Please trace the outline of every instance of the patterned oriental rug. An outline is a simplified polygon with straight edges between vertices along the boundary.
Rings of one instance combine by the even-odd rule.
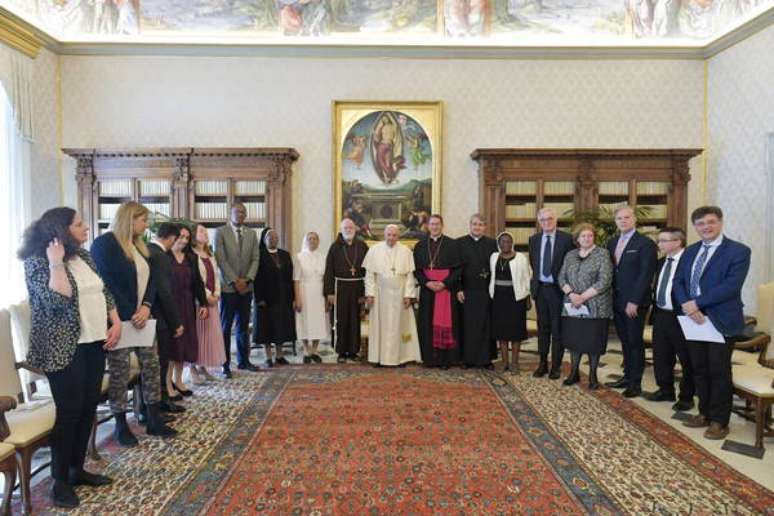
[[[137,449],[120,450],[107,439],[100,449],[109,463],[103,470],[117,480],[113,486],[99,490],[78,488],[83,503],[75,513],[92,514],[522,514],[640,514],[644,513],[743,514],[774,513],[774,493],[733,470],[664,423],[611,391],[561,387],[560,383],[524,374],[506,379],[494,373],[469,370],[375,369],[370,367],[325,365],[305,368],[293,367],[248,375],[198,388],[186,415],[174,424],[183,434],[170,442],[143,436]],[[35,511],[49,511],[45,494],[49,481],[35,489]]]

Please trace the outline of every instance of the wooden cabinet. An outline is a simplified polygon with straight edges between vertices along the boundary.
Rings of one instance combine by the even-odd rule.
[[[133,200],[143,203],[154,213],[193,220],[212,228],[225,224],[229,217],[229,208],[234,201],[242,202],[248,210],[247,225],[256,228],[271,226],[279,231],[281,238],[280,245],[287,248],[291,238],[291,186],[292,164],[299,156],[293,148],[157,148],[116,150],[102,149],[62,149],[77,161],[78,209],[91,228],[91,239],[106,231],[115,211],[122,202]]]
[[[537,211],[545,206],[552,206],[558,215],[560,228],[568,230],[572,227],[573,214],[591,211],[601,207],[612,209],[622,204],[650,206],[649,218],[638,222],[645,231],[668,225],[685,228],[687,221],[687,184],[690,179],[688,161],[701,153],[701,149],[661,149],[657,150],[627,149],[476,149],[471,156],[478,163],[480,212],[488,218],[488,231],[492,236],[506,228],[513,233],[518,250],[526,250],[528,237],[538,229],[536,218]]]

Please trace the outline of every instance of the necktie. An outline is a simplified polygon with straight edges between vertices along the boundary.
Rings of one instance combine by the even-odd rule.
[[[542,275],[545,277],[550,277],[552,273],[552,251],[551,236],[547,234],[543,252]]]
[[[238,246],[240,254],[240,256],[242,252],[243,242],[242,228],[240,226],[236,229],[238,241]]]
[[[618,242],[615,251],[615,257],[616,265],[619,264],[622,255],[627,243],[628,239],[622,235],[618,238]]]
[[[661,281],[658,288],[656,301],[658,307],[663,308],[666,304],[666,292],[670,277],[673,263],[673,258],[667,258],[667,262],[663,269],[663,273]]]
[[[704,245],[701,253],[696,260],[690,282],[690,294],[692,298],[698,297],[699,283],[707,258],[710,247],[709,245]]]

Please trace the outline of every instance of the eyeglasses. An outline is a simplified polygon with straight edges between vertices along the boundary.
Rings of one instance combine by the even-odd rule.
[[[675,241],[679,241],[681,239],[677,238],[673,238],[669,239],[660,238],[656,240],[659,243],[663,243]]]

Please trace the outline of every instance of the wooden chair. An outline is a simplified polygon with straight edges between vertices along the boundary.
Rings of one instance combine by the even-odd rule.
[[[13,304],[8,307],[11,319],[12,332],[14,353],[17,363],[23,363],[26,359],[27,354],[29,347],[29,338],[31,326],[31,313],[29,303],[25,300],[17,304]],[[24,394],[24,401],[29,402],[34,399],[51,398],[50,392],[48,392],[46,375],[35,373],[25,368],[19,368],[19,374]]]
[[[13,397],[2,396],[0,399],[0,471],[4,476],[4,490],[2,502],[0,506],[0,515],[5,516],[11,516],[11,509],[12,495],[16,481],[17,463],[15,455],[15,447],[2,441],[11,433],[5,418],[5,412],[12,410],[18,405],[16,401]]]
[[[17,461],[24,513],[31,513],[30,481],[33,474],[31,466],[33,454],[39,449],[48,445],[48,440],[55,421],[55,406],[52,400],[39,400],[34,402],[19,403],[15,409],[4,412],[4,423],[8,431],[8,435],[3,442],[14,447]],[[2,309],[0,313],[0,396],[11,397],[12,399],[23,400],[22,389],[18,369],[25,368],[34,373],[38,373],[21,362],[16,362],[12,341],[10,317],[8,310]]]

